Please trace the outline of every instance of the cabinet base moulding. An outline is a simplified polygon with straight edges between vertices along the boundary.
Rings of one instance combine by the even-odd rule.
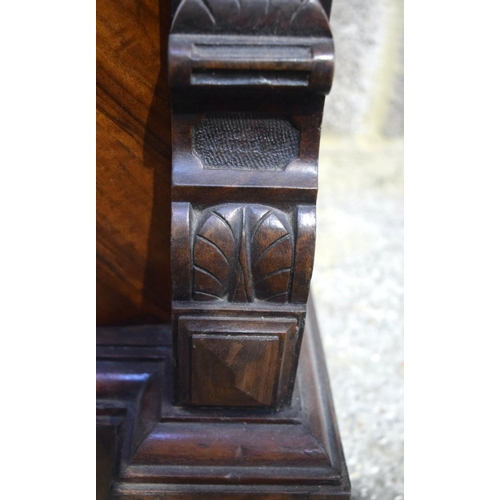
[[[230,409],[181,407],[173,405],[173,361],[170,329],[165,327],[98,328],[98,394],[97,417],[98,443],[103,440],[103,446],[98,446],[98,500],[108,498],[119,500],[229,499],[254,500],[322,499],[345,500],[350,499],[350,485],[332,401],[323,353],[313,309],[309,306],[293,396],[291,405],[278,411],[261,408],[238,408]]]

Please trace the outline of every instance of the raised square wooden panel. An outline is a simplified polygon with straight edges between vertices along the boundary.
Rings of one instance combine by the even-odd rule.
[[[182,404],[201,406],[266,407],[283,404],[289,392],[291,364],[298,340],[297,318],[255,318],[191,316],[183,316],[179,318],[178,357],[178,401]]]
[[[280,366],[279,361],[279,352],[280,340],[278,336],[213,335],[193,335],[192,340],[191,383],[191,403],[198,405],[219,405],[252,406],[270,405],[274,403],[277,378],[277,372]]]

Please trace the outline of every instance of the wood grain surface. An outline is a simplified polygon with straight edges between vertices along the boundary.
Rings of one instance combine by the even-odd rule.
[[[168,32],[170,21],[170,3],[156,0],[126,0],[122,2],[98,0],[97,5],[97,223],[97,325],[112,325],[165,323],[170,321],[170,261],[169,257],[171,149],[170,128],[170,111],[166,70],[166,56]]]
[[[98,436],[102,443],[98,448],[98,462],[102,467],[98,500],[196,499],[287,500],[349,500],[350,486],[340,439],[315,317],[310,305],[300,362],[293,406],[277,411],[222,410],[215,408],[181,408],[172,404],[171,397],[173,380],[171,376],[172,345],[170,329],[135,327],[98,329]],[[146,336],[147,346],[136,346],[134,361],[126,349],[130,339]],[[158,349],[158,358],[146,360],[140,351]],[[113,346],[116,351],[112,362],[105,347]],[[162,394],[164,398],[161,407],[153,402]],[[131,411],[118,413],[127,407]]]

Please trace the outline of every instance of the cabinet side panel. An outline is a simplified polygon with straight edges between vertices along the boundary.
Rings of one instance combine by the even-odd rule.
[[[170,112],[167,79],[161,66],[162,54],[166,49],[170,13],[158,9],[170,9],[168,2],[154,2],[147,0],[134,0],[124,3],[117,0],[97,0],[97,129],[96,173],[97,257],[97,326],[170,322],[170,258],[169,254],[170,220]]]

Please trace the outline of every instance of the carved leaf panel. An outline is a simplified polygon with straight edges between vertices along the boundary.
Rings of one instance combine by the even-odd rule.
[[[215,211],[210,211],[208,216],[194,236],[193,253],[193,269],[194,299],[199,300],[216,300],[224,298],[229,291],[230,283],[236,260],[237,240],[229,223],[223,216]]]
[[[251,302],[255,299],[276,302],[287,302],[290,297],[294,252],[294,237],[289,221],[284,213],[276,209],[259,205],[237,205],[229,204],[204,211],[201,215],[199,224],[194,236],[193,251],[193,295],[195,300],[228,300],[232,302]]]
[[[257,223],[252,236],[252,273],[256,299],[264,300],[272,300],[276,302],[284,302],[288,300],[293,262],[293,236],[284,217],[279,217],[276,211],[268,211]]]

